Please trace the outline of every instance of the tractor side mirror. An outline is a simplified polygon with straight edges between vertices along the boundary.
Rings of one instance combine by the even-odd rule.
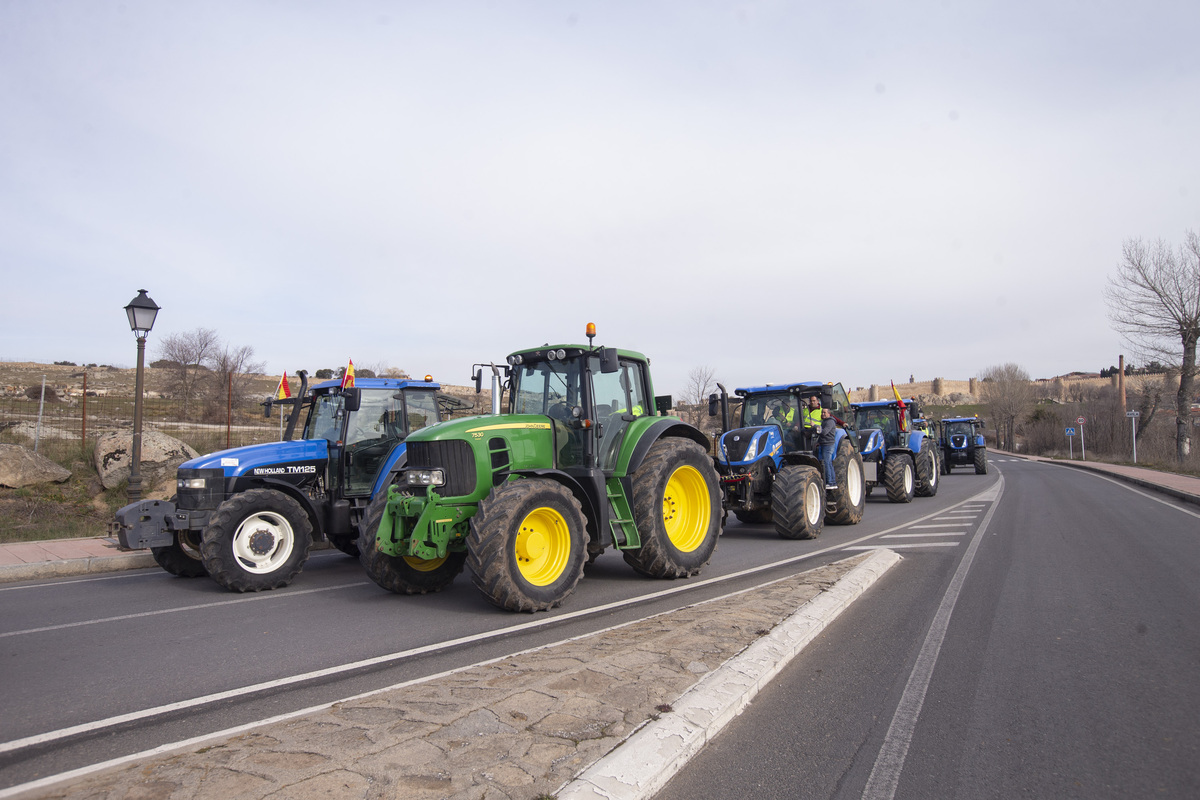
[[[473,376],[475,387],[476,394],[480,394],[482,390],[482,369],[477,369]]]
[[[708,416],[716,416],[719,412],[719,397],[714,393],[709,395],[708,402]]]
[[[355,412],[359,410],[361,406],[361,389],[356,387],[347,390],[343,390],[344,404],[344,409],[348,412]]]
[[[982,419],[978,421],[978,427],[981,429],[987,428],[985,423]]]
[[[663,396],[655,396],[655,405],[656,411],[660,414],[668,414],[673,405],[673,398],[669,395]]]
[[[830,409],[834,408],[833,394],[832,387],[824,386],[821,390],[820,400],[822,408]]]
[[[616,348],[601,348],[599,353],[601,372],[603,374],[610,374],[618,372],[620,367]]]

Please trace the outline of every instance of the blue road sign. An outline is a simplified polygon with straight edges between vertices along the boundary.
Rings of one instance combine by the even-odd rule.
[[[1066,436],[1071,437],[1076,435],[1076,430],[1072,427],[1068,427],[1064,430],[1066,430]]]

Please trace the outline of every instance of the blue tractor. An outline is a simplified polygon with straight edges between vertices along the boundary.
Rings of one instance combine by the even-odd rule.
[[[974,466],[975,474],[986,474],[988,467],[986,445],[984,435],[980,432],[985,426],[984,421],[976,416],[947,418],[939,422],[939,443],[942,455],[942,469],[944,474],[949,474],[955,465]]]
[[[909,503],[915,496],[930,497],[936,494],[939,484],[939,466],[936,440],[925,431],[912,423],[921,416],[916,400],[905,401],[902,407],[897,400],[886,400],[854,404],[854,414],[864,466],[867,494],[875,487],[883,486],[889,501],[895,503]]]
[[[348,389],[335,380],[317,384],[308,392],[306,373],[300,371],[301,387],[291,404],[284,441],[233,448],[186,461],[177,470],[177,494],[172,501],[142,500],[119,509],[114,526],[122,549],[151,549],[157,563],[169,573],[189,578],[207,574],[228,590],[243,592],[284,587],[301,571],[314,540],[326,540],[343,552],[357,557],[358,525],[371,498],[386,487],[388,476],[406,464],[406,435],[442,419],[460,400],[440,394],[437,382],[365,377]],[[292,438],[303,410],[308,412],[300,438]],[[264,404],[269,417],[273,400]]]
[[[724,388],[709,398],[709,415],[722,417],[722,435],[718,441],[715,462],[721,481],[725,509],[744,522],[773,523],[779,536],[792,539],[810,539],[818,537],[825,521],[835,524],[856,524],[861,520],[865,504],[862,458],[858,450],[849,398],[840,383],[802,382],[735,389],[742,402],[736,428],[730,430],[729,399]],[[834,464],[836,487],[827,491],[822,463],[817,457],[817,429],[804,426],[804,410],[811,397],[819,398],[821,409],[828,409],[837,423]]]

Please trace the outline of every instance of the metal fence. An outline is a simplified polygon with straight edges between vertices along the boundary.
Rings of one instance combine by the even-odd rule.
[[[135,405],[132,397],[97,396],[72,398],[66,401],[46,402],[39,407],[39,401],[16,397],[0,397],[0,442],[32,445],[36,441],[39,446],[53,442],[57,449],[76,441],[82,450],[89,450],[102,434],[114,431],[132,431]],[[147,399],[143,408],[143,431],[159,431],[181,440],[201,453],[282,439],[282,426],[278,408],[269,420],[258,413],[236,410],[222,423],[202,423],[180,419],[175,404],[169,401]]]

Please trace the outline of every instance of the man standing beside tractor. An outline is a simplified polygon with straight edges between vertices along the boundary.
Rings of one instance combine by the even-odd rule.
[[[829,409],[821,408],[817,400],[821,422],[819,434],[817,441],[818,457],[824,466],[824,477],[827,490],[838,490],[833,462],[835,450],[836,433],[838,426]]]

